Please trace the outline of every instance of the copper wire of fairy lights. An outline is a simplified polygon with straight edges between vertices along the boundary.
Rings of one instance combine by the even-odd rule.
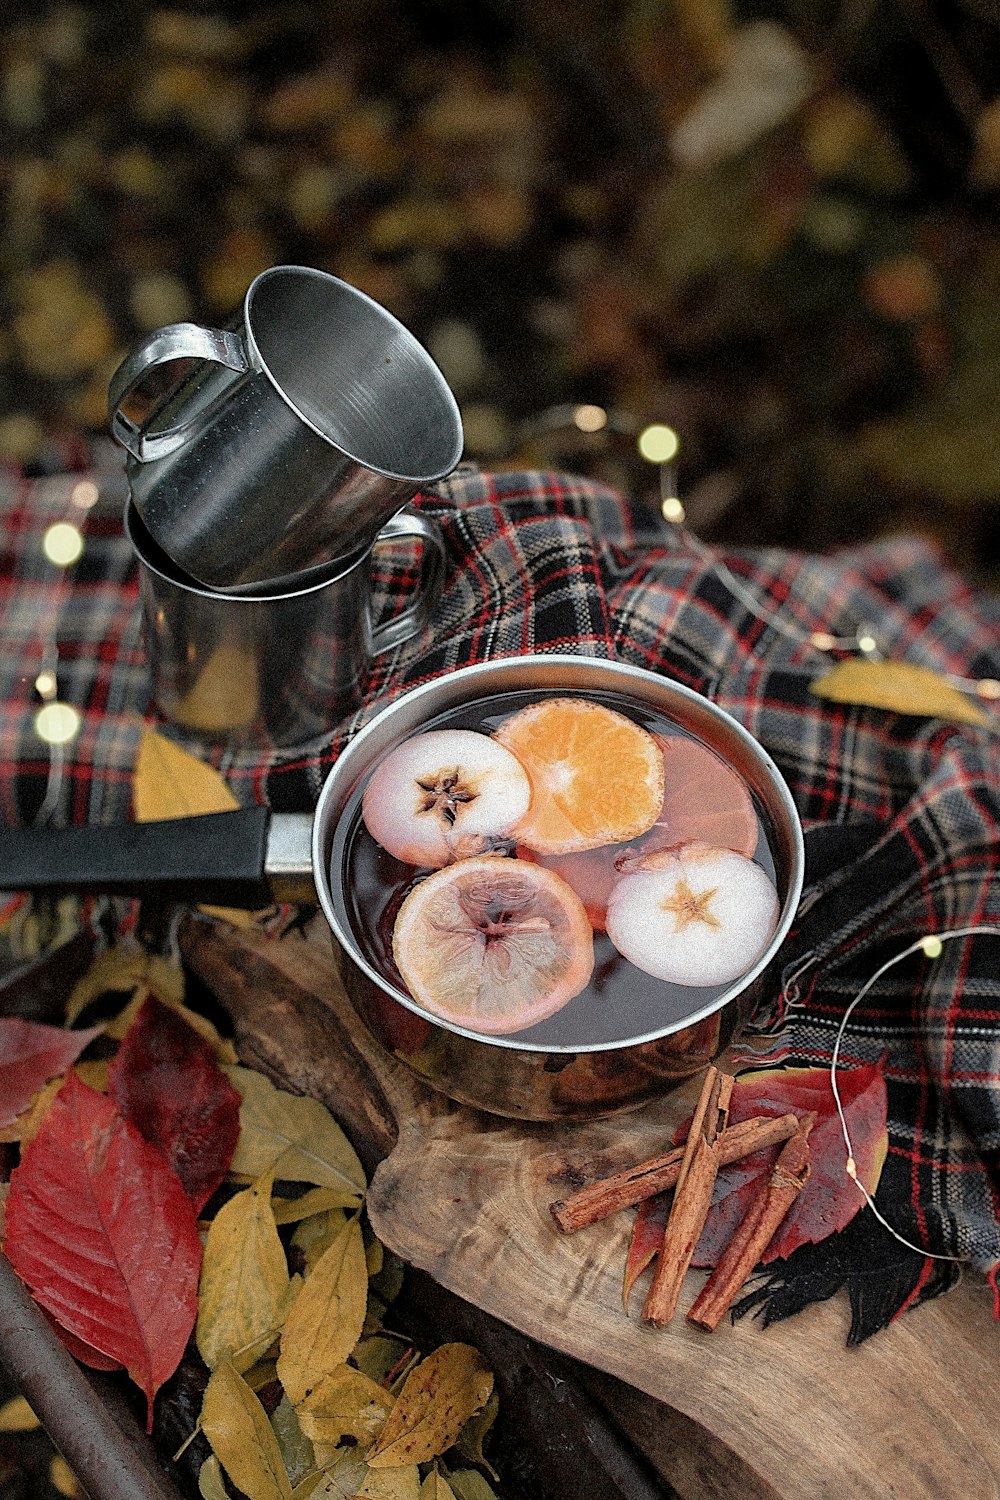
[[[973,925],[922,936],[882,964],[870,977],[848,1006],[838,1027],[830,1065],[830,1082],[847,1153],[845,1172],[854,1183],[879,1223],[902,1245],[931,1259],[962,1263],[962,1256],[933,1252],[910,1241],[893,1227],[876,1206],[872,1195],[858,1177],[851,1139],[837,1082],[837,1068],[841,1049],[851,1015],[879,980],[896,965],[919,952],[932,961],[940,956],[945,942],[976,936],[1000,936],[1000,925]]]

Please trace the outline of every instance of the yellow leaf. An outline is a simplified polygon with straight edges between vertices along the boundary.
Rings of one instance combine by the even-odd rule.
[[[493,1388],[493,1376],[479,1352],[465,1343],[444,1344],[419,1364],[408,1377],[382,1433],[369,1455],[369,1465],[376,1467],[425,1462],[446,1451],[455,1441],[464,1425],[487,1401]]]
[[[205,1460],[200,1469],[198,1479],[199,1492],[203,1500],[229,1500],[229,1499],[218,1458],[213,1453]]]
[[[255,1363],[242,1373],[242,1378],[252,1391],[257,1393],[267,1385],[277,1380],[276,1357],[265,1357]]]
[[[39,1420],[25,1398],[20,1394],[0,1405],[0,1433],[15,1433],[33,1431],[41,1425]]]
[[[284,1468],[278,1444],[261,1403],[229,1362],[222,1362],[210,1377],[204,1396],[201,1415],[201,1426],[214,1452],[234,1484],[253,1500],[291,1500],[291,1486]]]
[[[133,803],[136,822],[155,821],[237,810],[241,805],[218,770],[156,731],[147,729],[141,735],[133,780]],[[253,919],[244,911],[219,907],[203,908],[238,926],[249,926]]]
[[[299,1222],[326,1213],[329,1209],[341,1206],[341,1195],[335,1190],[329,1188],[317,1187],[294,1199],[279,1197],[271,1199],[276,1223],[280,1225]]]
[[[312,1496],[318,1492],[326,1476],[321,1472],[316,1472],[301,1480],[293,1489],[293,1500],[311,1500]]]
[[[313,1440],[335,1446],[349,1436],[367,1447],[380,1432],[394,1404],[394,1397],[383,1387],[358,1370],[343,1364],[325,1376],[296,1409],[303,1432]]]
[[[239,802],[219,772],[166,737],[153,730],[146,729],[140,739],[133,781],[133,801],[136,820],[143,822],[235,810],[240,806]]]
[[[377,1239],[373,1239],[366,1245],[366,1261],[369,1277],[376,1277],[382,1269],[384,1258],[384,1247]]]
[[[309,1182],[336,1191],[340,1206],[356,1207],[365,1191],[366,1181],[359,1159],[338,1124],[322,1104],[308,1096],[293,1095],[274,1087],[262,1074],[235,1066],[224,1071],[242,1096],[240,1137],[230,1170],[256,1177],[272,1166],[283,1179]]]
[[[51,1080],[35,1093],[28,1107],[7,1126],[0,1129],[0,1143],[20,1143],[22,1148],[28,1145],[37,1135],[56,1096],[66,1081],[66,1074]],[[88,1060],[75,1064],[73,1069],[84,1083],[101,1092],[107,1092],[108,1060]]]
[[[108,1089],[108,1079],[109,1059],[96,1059],[77,1062],[74,1066],[74,1070],[83,1082],[98,1092],[107,1093]]]
[[[373,1469],[369,1467],[361,1488],[357,1493],[364,1500],[418,1500],[420,1489],[420,1477],[418,1467],[414,1464],[388,1469]]]
[[[836,702],[856,704],[904,714],[977,725],[987,725],[993,722],[980,706],[932,669],[908,663],[855,658],[843,661],[810,683],[810,691],[819,696]]]
[[[302,1222],[293,1233],[292,1244],[303,1252],[305,1274],[310,1274],[318,1261],[343,1229],[347,1222],[347,1214],[343,1208],[332,1208],[322,1215],[315,1216]]]
[[[357,1342],[364,1324],[368,1286],[362,1231],[356,1220],[352,1220],[318,1261],[284,1322],[278,1364],[278,1375],[291,1402],[296,1406],[332,1371],[346,1360]]]
[[[26,1146],[34,1139],[41,1127],[56,1096],[65,1082],[65,1075],[61,1075],[45,1083],[32,1097],[30,1104],[8,1125],[0,1129],[0,1143],[10,1143],[19,1142]]]
[[[50,1461],[49,1468],[49,1480],[54,1489],[68,1500],[85,1500],[84,1492],[66,1461],[57,1453]]]
[[[420,1489],[419,1470],[415,1464],[375,1471],[366,1463],[364,1454],[355,1448],[348,1448],[326,1469],[324,1483],[314,1494],[326,1500],[348,1500],[352,1497],[363,1497],[367,1500],[418,1500]]]
[[[149,993],[166,1004],[181,1005],[184,995],[184,976],[180,967],[142,949],[116,946],[103,950],[94,960],[71,992],[66,1011],[67,1024],[72,1024],[89,1004],[106,993],[132,994],[141,990],[143,1000]],[[116,1035],[109,1027],[108,1035]]]
[[[277,1334],[282,1321],[289,1284],[288,1266],[270,1206],[272,1179],[270,1171],[250,1188],[237,1194],[219,1210],[207,1233],[199,1288],[196,1339],[198,1350],[209,1369],[214,1369],[221,1361],[230,1360],[237,1369],[248,1368]]]

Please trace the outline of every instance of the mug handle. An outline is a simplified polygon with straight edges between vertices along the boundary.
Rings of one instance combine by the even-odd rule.
[[[420,581],[413,601],[403,612],[375,627],[368,621],[368,649],[371,656],[379,655],[407,641],[424,628],[440,598],[445,574],[445,550],[440,528],[432,519],[424,517],[407,508],[393,516],[379,532],[373,545],[402,538],[415,538],[423,542]]]
[[[208,360],[222,365],[238,373],[246,372],[251,365],[242,338],[236,333],[202,327],[193,323],[183,322],[163,327],[153,333],[127,356],[113,375],[109,385],[108,408],[112,435],[137,461],[146,462],[164,457],[178,448],[202,420],[201,414],[151,435],[145,433],[142,426],[126,416],[121,407],[150,370],[180,359]]]

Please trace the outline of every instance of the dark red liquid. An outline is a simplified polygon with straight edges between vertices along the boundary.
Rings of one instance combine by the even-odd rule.
[[[509,1034],[513,1039],[540,1046],[575,1049],[622,1041],[633,1041],[678,1026],[713,1008],[713,1003],[735,985],[685,986],[653,978],[621,957],[605,933],[594,933],[595,967],[588,987],[557,1014],[529,1029]],[[342,880],[348,922],[369,964],[397,990],[407,993],[392,956],[392,930],[398,908],[413,885],[431,872],[403,864],[375,843],[360,820],[363,786],[358,788],[340,818],[332,852],[333,886]],[[656,734],[693,737],[678,721],[611,693],[559,693],[537,690],[489,695],[429,720],[424,729],[468,729],[488,733],[526,705],[556,696],[585,698],[617,711]],[[775,865],[764,815],[755,797],[759,833],[754,859],[775,881]]]

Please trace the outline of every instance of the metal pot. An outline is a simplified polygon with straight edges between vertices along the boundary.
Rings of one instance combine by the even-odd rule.
[[[456,1100],[497,1115],[536,1121],[593,1117],[635,1108],[697,1072],[725,1048],[754,1005],[762,975],[788,932],[801,892],[805,857],[801,828],[789,791],[769,756],[735,720],[699,694],[648,670],[569,654],[497,660],[462,668],[407,692],[376,715],[341,754],[327,780],[313,816],[272,814],[264,807],[164,823],[43,830],[8,829],[0,837],[0,862],[4,888],[100,891],[136,896],[155,888],[172,899],[261,907],[271,898],[305,900],[315,891],[341,953],[342,982],[357,1013],[380,1042],[431,1086]],[[368,959],[355,928],[343,876],[347,839],[368,775],[384,754],[429,723],[496,694],[595,695],[675,720],[727,760],[750,786],[767,836],[780,902],[779,919],[768,947],[748,973],[725,988],[699,993],[700,1004],[657,1028],[641,1027],[610,1040],[566,1040],[542,1025],[521,1036],[489,1038],[430,1017]]]
[[[754,1004],[759,979],[787,933],[800,897],[804,862],[803,836],[791,795],[770,757],[735,720],[694,691],[641,668],[567,654],[491,661],[464,668],[413,689],[378,714],[345,749],[327,779],[315,813],[312,840],[313,874],[321,906],[340,948],[342,980],[356,1011],[383,1045],[433,1087],[458,1101],[499,1115],[537,1121],[591,1117],[635,1108],[701,1069],[725,1047]],[[572,693],[618,697],[678,721],[732,765],[750,786],[767,832],[781,904],[778,923],[768,948],[751,970],[678,1021],[627,1038],[584,1045],[544,1038],[545,1024],[519,1038],[489,1038],[430,1017],[367,958],[352,921],[344,877],[347,828],[369,773],[383,756],[416,731],[456,709],[494,695],[540,691],[547,694]]]

